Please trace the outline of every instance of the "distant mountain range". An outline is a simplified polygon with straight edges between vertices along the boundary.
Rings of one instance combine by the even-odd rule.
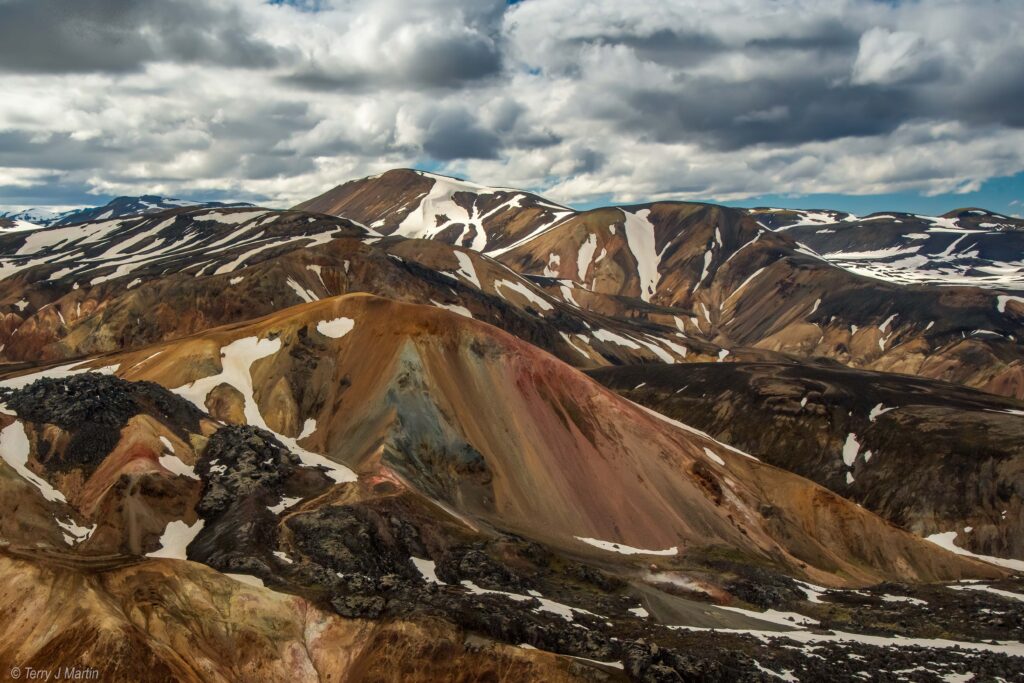
[[[143,195],[138,197],[127,196],[117,197],[103,206],[78,208],[61,212],[54,212],[46,209],[32,208],[16,212],[0,213],[0,229],[32,229],[36,227],[45,227],[69,225],[88,221],[154,213],[170,209],[186,207],[202,208],[252,206],[246,203],[196,202],[153,195]]]
[[[300,668],[313,680],[408,661],[422,680],[860,680],[882,670],[918,670],[938,678],[978,669],[1010,681],[1020,669],[1024,550],[1024,296],[1020,292],[1021,221],[971,208],[938,217],[733,208],[704,203],[660,202],[577,211],[526,192],[402,169],[346,183],[288,210],[185,204],[153,197],[127,198],[40,226],[14,216],[0,236],[0,576],[16,589],[0,591],[0,608],[11,624],[0,644],[0,666],[27,652],[85,665],[96,651],[132,677],[201,680],[214,668],[224,680],[283,680]]]
[[[922,283],[951,284],[999,288],[1024,289],[1024,221],[978,208],[965,208],[935,217],[901,213],[879,213],[860,218],[847,214],[766,209],[756,209],[751,212],[764,226],[786,232],[830,261],[853,272],[891,282],[907,284]]]

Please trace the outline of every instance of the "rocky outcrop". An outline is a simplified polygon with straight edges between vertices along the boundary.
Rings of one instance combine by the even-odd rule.
[[[150,382],[127,382],[115,376],[96,373],[85,373],[58,378],[42,377],[20,389],[0,389],[0,400],[22,420],[39,425],[54,425],[68,434],[67,442],[59,448],[45,448],[56,444],[43,439],[37,458],[49,470],[58,472],[79,468],[87,478],[119,442],[122,429],[132,417],[144,413],[178,427],[180,434],[200,431],[200,421],[204,414],[192,404],[157,384]]]

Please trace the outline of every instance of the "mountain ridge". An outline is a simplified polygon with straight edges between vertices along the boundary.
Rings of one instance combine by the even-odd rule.
[[[829,250],[822,241],[834,233],[872,240],[876,234],[909,233],[926,228],[884,222],[835,213],[800,226],[800,219],[766,228],[758,212],[703,203],[669,202],[559,211],[532,195],[497,190],[441,178],[443,202],[430,199],[435,176],[422,172],[398,170],[344,184],[330,191],[327,205],[316,198],[300,205],[314,210],[323,209],[371,223],[367,210],[386,211],[378,226],[388,233],[414,217],[417,226],[434,225],[417,236],[473,248],[546,285],[549,294],[605,315],[647,320],[678,328],[682,335],[715,343],[724,349],[751,346],[807,357],[828,357],[856,367],[917,373],[1022,396],[1024,368],[994,358],[1011,358],[1021,335],[1020,322],[1004,317],[1015,300],[1014,283],[1024,284],[1024,263],[999,260],[1023,232],[984,229],[995,250],[988,261],[979,262],[968,240],[964,256],[944,256],[950,245],[976,233],[986,217],[914,219],[930,229],[928,247],[911,246],[906,249],[937,254],[911,272],[925,274],[915,278],[899,276],[908,269],[898,254],[890,260],[855,261],[848,245]],[[989,353],[1000,370],[970,379],[949,374],[953,364],[929,362],[920,355],[922,343],[933,354],[938,343],[945,354]],[[745,302],[762,290],[770,292],[780,310],[769,319]],[[932,327],[949,320],[977,322],[941,331]],[[941,283],[944,277],[952,287],[920,288]],[[971,285],[984,286],[984,291],[971,291]],[[528,202],[524,211],[514,204]]]
[[[102,206],[76,208],[58,212],[42,209],[32,208],[4,213],[0,213],[0,226],[4,220],[26,223],[24,229],[34,227],[58,227],[98,220],[161,212],[170,209],[190,207],[195,208],[216,208],[249,207],[254,205],[243,202],[195,201],[178,199],[156,195],[145,194],[137,196],[117,196]]]

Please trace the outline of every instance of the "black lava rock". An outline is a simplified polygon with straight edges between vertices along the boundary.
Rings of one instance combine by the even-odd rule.
[[[203,481],[202,497],[197,507],[198,512],[206,519],[220,515],[237,500],[261,492],[276,491],[284,480],[293,473],[300,463],[299,458],[288,450],[273,434],[260,428],[246,425],[233,425],[219,428],[209,440],[195,468]]]
[[[90,372],[59,378],[40,378],[20,389],[0,389],[0,399],[24,421],[41,424],[53,424],[70,433],[71,437],[64,452],[41,452],[40,459],[48,468],[59,471],[81,468],[90,473],[114,448],[120,437],[120,431],[132,417],[144,413],[152,415],[182,434],[199,431],[199,421],[205,414],[189,402],[157,384],[148,381],[130,382],[111,375]]]
[[[482,548],[454,548],[440,558],[436,566],[437,577],[448,584],[457,584],[464,580],[470,580],[485,588],[515,592],[520,592],[530,585],[529,581],[506,566],[492,559]]]
[[[322,508],[312,512],[293,515],[286,522],[293,535],[294,542],[303,554],[317,562],[345,575],[356,574],[378,578],[388,574],[397,574],[418,582],[422,578],[409,559],[410,553],[403,543],[392,534],[388,522],[375,512],[359,506],[336,506]]]

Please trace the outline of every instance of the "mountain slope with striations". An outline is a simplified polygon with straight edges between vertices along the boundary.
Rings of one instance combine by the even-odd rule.
[[[759,349],[807,360],[826,358],[852,367],[917,375],[961,383],[1004,395],[1024,397],[1024,373],[1020,340],[1024,334],[1024,299],[1009,292],[970,286],[938,287],[868,277],[833,262],[793,236],[804,228],[765,219],[763,213],[706,204],[668,202],[585,211],[555,210],[555,205],[529,194],[484,187],[426,173],[400,170],[343,185],[299,207],[348,217],[373,227],[373,210],[388,218],[377,226],[388,232],[415,223],[414,235],[474,247],[545,287],[550,294],[587,311],[658,326],[663,334],[678,331],[678,339],[706,341],[728,351]],[[838,219],[849,233],[868,234],[847,215],[820,212],[819,220]],[[950,230],[969,231],[989,223],[969,212]],[[998,234],[1013,240],[1012,220]],[[947,232],[950,240],[964,238]]]

